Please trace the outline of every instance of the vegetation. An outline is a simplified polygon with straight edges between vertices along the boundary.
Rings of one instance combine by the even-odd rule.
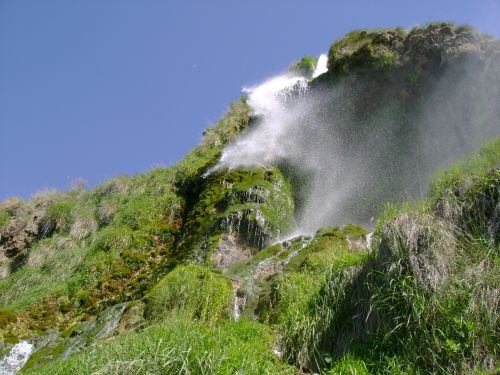
[[[116,177],[88,192],[80,188],[61,193],[51,191],[39,193],[29,202],[12,199],[1,204],[0,211],[4,223],[0,228],[0,248],[8,257],[0,259],[0,270],[3,277],[0,281],[0,308],[17,311],[18,322],[2,327],[2,334],[20,339],[53,327],[63,329],[82,319],[87,319],[114,304],[142,297],[163,275],[179,263],[179,256],[174,253],[174,246],[179,240],[181,224],[192,193],[191,186],[201,180],[204,172],[215,163],[224,144],[234,138],[249,122],[248,107],[243,100],[232,104],[227,114],[213,127],[205,132],[202,143],[172,168],[156,168],[149,172],[131,177]]]
[[[291,189],[288,183],[280,171],[275,168],[255,168],[251,169],[212,173],[204,182],[203,190],[199,198],[186,220],[183,242],[181,245],[186,253],[193,252],[191,256],[200,261],[210,260],[210,256],[221,246],[221,235],[234,233],[238,236],[237,241],[252,244],[260,251],[270,241],[293,227],[294,223],[294,208]]]
[[[204,322],[209,326],[228,318],[232,287],[230,282],[221,275],[199,266],[190,265],[178,267],[166,276],[147,294],[145,315],[148,320],[156,322],[162,322],[177,316],[192,321]]]
[[[167,325],[153,326],[141,332],[128,334],[113,339],[85,353],[71,357],[67,360],[59,360],[23,373],[30,374],[90,374],[103,373],[136,374],[140,373],[157,374],[232,374],[236,373],[255,374],[294,374],[293,368],[281,362],[271,351],[272,336],[268,328],[255,322],[243,321],[236,323],[227,323],[212,329],[202,324],[175,321]]]
[[[396,49],[402,45],[406,32],[400,28],[392,30],[378,30],[374,31],[362,30],[351,32],[341,39],[335,42],[331,47],[329,51],[328,67],[329,71],[336,72],[347,73],[352,70],[356,71],[374,67],[380,70],[388,70],[394,67],[399,61],[399,56]]]
[[[289,70],[298,74],[305,77],[311,78],[315,69],[317,62],[317,58],[310,56],[304,56],[300,61],[293,65],[292,66]]]

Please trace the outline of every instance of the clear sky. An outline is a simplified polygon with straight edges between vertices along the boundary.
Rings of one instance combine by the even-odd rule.
[[[0,200],[10,196],[30,197],[37,190],[54,187],[63,191],[76,176],[84,178],[90,188],[114,175],[138,173],[160,164],[171,165],[199,142],[203,130],[218,119],[230,101],[239,97],[242,86],[256,83],[285,69],[289,64],[305,55],[317,55],[327,51],[331,42],[353,29],[398,26],[408,27],[433,21],[451,21],[471,24],[479,30],[500,37],[500,0],[366,1],[262,0],[243,1],[135,0],[43,0],[0,0]]]

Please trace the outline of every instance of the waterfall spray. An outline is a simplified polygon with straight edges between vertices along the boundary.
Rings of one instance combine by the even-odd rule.
[[[245,89],[254,120],[253,126],[225,148],[215,169],[246,167],[274,164],[285,168],[295,180],[298,233],[311,233],[319,227],[352,223],[367,226],[373,226],[372,218],[377,216],[385,202],[395,202],[420,198],[425,194],[430,180],[438,168],[445,168],[477,147],[484,141],[498,135],[497,110],[489,91],[483,88],[489,83],[481,80],[476,65],[469,66],[465,61],[461,66],[442,73],[439,80],[428,83],[425,99],[406,98],[400,94],[409,88],[403,80],[390,87],[370,76],[354,75],[348,79],[328,80],[312,84],[304,77],[284,74],[268,80],[259,85]],[[327,71],[327,55],[320,55],[312,77],[316,77]]]
[[[260,85],[242,89],[248,96],[248,103],[252,109],[252,115],[260,120],[253,130],[230,145],[224,150],[219,163],[216,168],[226,168],[233,169],[239,167],[247,167],[264,164],[270,164],[280,157],[286,157],[286,153],[283,147],[283,142],[286,142],[288,126],[293,119],[293,113],[286,110],[286,103],[290,101],[297,95],[302,95],[307,89],[307,79],[299,76],[292,76],[285,74],[266,81]]]
[[[315,78],[322,74],[327,72],[328,70],[327,66],[328,58],[326,54],[321,54],[318,59],[317,62],[316,67],[313,73],[312,77]]]

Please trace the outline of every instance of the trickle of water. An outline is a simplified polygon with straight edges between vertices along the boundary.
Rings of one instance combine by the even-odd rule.
[[[74,343],[63,352],[63,358],[68,358],[71,354],[84,348],[96,341],[104,337],[114,330],[118,325],[123,314],[128,304],[126,303],[119,303],[103,311],[98,318],[87,326],[83,332],[79,335]]]
[[[14,375],[25,365],[34,349],[34,345],[28,342],[23,340],[15,345],[11,350],[11,352],[4,359],[0,361],[0,375]]]
[[[368,249],[371,249],[374,233],[375,232],[371,232],[367,234],[366,239],[366,245]]]
[[[275,253],[272,257],[262,260],[257,263],[250,269],[248,274],[242,277],[236,277],[233,281],[233,320],[238,321],[242,313],[245,309],[248,300],[255,297],[254,290],[257,279],[263,275],[271,273],[276,274],[283,272],[283,269],[290,261],[294,257],[301,251],[309,245],[313,238],[312,236],[305,236],[301,235],[293,239],[279,242],[282,245],[280,250]],[[279,256],[291,246],[295,240],[301,241],[301,245],[295,250],[288,255],[285,259],[281,260]],[[240,291],[241,286],[245,286],[245,292]]]
[[[283,261],[283,265],[287,265],[299,252],[309,245],[313,238],[311,237],[303,237],[302,243],[301,247],[294,251],[289,254]]]

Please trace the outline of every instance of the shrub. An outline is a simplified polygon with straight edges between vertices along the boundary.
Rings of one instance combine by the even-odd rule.
[[[72,214],[72,210],[74,206],[74,201],[66,201],[62,202],[53,203],[48,206],[42,219],[39,225],[39,239],[50,236],[53,232],[58,231],[63,231],[68,230],[71,224],[73,219]]]
[[[305,77],[311,77],[313,73],[316,66],[317,60],[318,59],[311,56],[304,56],[300,61],[292,66],[291,70]]]

